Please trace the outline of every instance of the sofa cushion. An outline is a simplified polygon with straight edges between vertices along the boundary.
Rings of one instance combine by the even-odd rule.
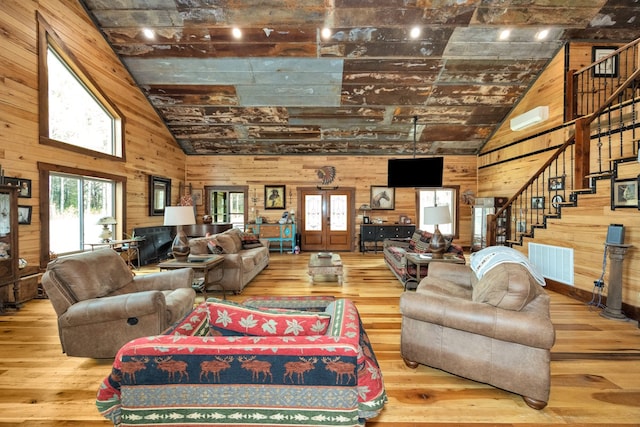
[[[61,283],[66,287],[66,292],[70,293],[76,301],[82,301],[94,298],[104,297],[114,293],[130,284],[133,279],[133,274],[124,261],[116,252],[110,249],[100,249],[93,251],[89,251],[70,257],[60,257],[49,263],[47,269],[53,272]],[[98,264],[103,268],[94,268]]]
[[[430,252],[430,241],[433,234],[426,231],[416,230],[412,236],[409,242],[409,250],[413,252],[420,253],[425,253]]]
[[[482,303],[486,303],[499,308],[517,311],[519,311],[531,301],[538,293],[538,286],[535,280],[526,267],[516,263],[504,263],[486,272],[480,280],[474,285],[472,296],[473,301]]]
[[[218,234],[216,239],[218,243],[226,254],[233,254],[238,253],[242,246],[236,244],[231,234],[226,233]]]
[[[325,335],[332,317],[326,313],[310,312],[291,310],[280,310],[262,309],[243,305],[229,301],[209,298],[207,304],[210,328],[216,333],[224,335],[280,336],[292,336]]]
[[[203,238],[198,238],[189,240],[190,254],[195,255],[205,255],[209,253],[207,244],[209,244],[207,240]]]

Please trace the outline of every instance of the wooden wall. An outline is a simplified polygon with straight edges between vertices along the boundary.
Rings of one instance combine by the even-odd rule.
[[[264,185],[285,185],[287,194],[286,208],[298,213],[297,198],[297,187],[313,187],[322,184],[315,171],[323,166],[334,166],[336,170],[336,178],[329,186],[350,187],[355,188],[356,193],[355,207],[370,203],[370,186],[386,186],[387,178],[387,157],[360,156],[356,157],[326,156],[192,156],[187,160],[187,181],[195,189],[202,189],[210,185],[249,185],[249,198],[257,197],[256,209],[271,222],[280,218],[282,211],[264,210]],[[444,163],[443,185],[459,186],[460,194],[468,190],[476,194],[476,156],[446,156]],[[401,215],[409,216],[415,223],[416,217],[416,191],[412,188],[397,188],[395,192],[395,210],[376,210],[369,213],[372,219],[380,218],[390,223],[396,223]],[[471,225],[470,221],[471,211],[469,206],[460,201],[459,244],[467,247],[470,243]],[[198,216],[204,215],[204,205],[198,207]],[[360,224],[361,218],[356,222]]]
[[[32,198],[19,198],[21,205],[33,205],[32,224],[19,226],[20,254],[31,265],[38,265],[40,248],[40,225],[39,216],[42,208],[39,201],[38,161],[76,168],[106,172],[126,178],[126,231],[136,226],[161,224],[164,218],[148,216],[148,175],[157,175],[172,178],[173,194],[177,195],[179,183],[184,180],[185,156],[139,89],[134,84],[128,73],[99,33],[77,1],[50,0],[45,2],[15,0],[2,2],[0,10],[0,28],[4,29],[0,42],[0,125],[0,163],[6,175],[32,180]],[[125,116],[125,133],[126,161],[112,161],[83,155],[70,151],[39,144],[38,131],[38,56],[36,11],[40,13],[101,89]]]
[[[593,282],[601,277],[603,265],[604,244],[609,224],[623,224],[625,228],[625,243],[634,245],[627,255],[623,265],[623,303],[636,308],[640,305],[640,252],[640,212],[637,208],[611,209],[611,180],[597,180],[595,194],[579,195],[577,207],[563,208],[561,219],[548,221],[546,229],[536,229],[534,239],[525,239],[524,246],[515,248],[527,253],[528,241],[549,245],[572,248],[574,252],[574,289],[588,296],[593,290]],[[511,132],[508,125],[510,116],[485,146],[478,158],[478,196],[513,195],[521,186],[551,155],[554,151],[545,149],[562,144],[573,131],[573,127],[561,127],[550,133],[541,133],[562,124],[560,110],[564,93],[565,53],[563,49],[550,63],[549,67],[534,84],[531,89],[511,115],[517,115],[538,105],[546,104],[551,106],[549,121],[519,132]],[[567,65],[573,68],[584,67],[590,63],[591,45],[580,43],[570,47]],[[633,178],[640,174],[640,165],[634,161],[619,168],[619,178]],[[623,132],[622,137],[630,148],[633,131]],[[592,153],[597,153],[597,140],[592,140],[591,147]],[[608,283],[608,259],[604,284]],[[595,156],[592,156],[591,167],[596,167]],[[597,131],[594,124],[592,134]]]

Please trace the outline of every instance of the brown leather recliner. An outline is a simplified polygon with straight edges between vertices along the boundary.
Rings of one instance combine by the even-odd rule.
[[[63,352],[70,356],[98,358],[113,358],[122,345],[133,339],[161,333],[192,310],[195,299],[195,292],[192,287],[194,273],[192,269],[184,269],[134,276],[122,258],[112,249],[102,249],[56,259],[50,262],[42,279],[42,284],[58,316],[58,327]]]
[[[421,364],[440,369],[462,377],[492,385],[521,395],[526,403],[535,410],[546,407],[550,390],[550,350],[555,341],[555,331],[550,319],[548,295],[529,273],[525,266],[515,263],[506,263],[495,266],[478,280],[469,266],[444,263],[431,263],[428,276],[421,281],[415,292],[406,292],[401,295],[400,308],[402,315],[401,352],[407,366],[414,368]]]

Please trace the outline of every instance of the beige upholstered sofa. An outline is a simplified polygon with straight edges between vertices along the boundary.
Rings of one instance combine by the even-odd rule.
[[[58,258],[50,262],[42,279],[42,284],[57,314],[60,339],[63,351],[70,356],[101,358],[113,358],[121,346],[132,339],[161,333],[192,310],[196,295],[192,287],[194,273],[192,269],[183,269],[138,276],[134,276],[123,259],[113,249],[101,249],[70,256]]]
[[[550,350],[555,340],[555,333],[549,312],[549,297],[523,264],[503,263],[486,272],[479,281],[469,266],[444,263],[435,263],[430,266],[428,276],[421,281],[416,291],[403,293],[400,302],[402,317],[401,352],[407,366],[414,368],[421,364],[444,370],[456,375],[495,386],[521,395],[527,404],[534,409],[543,409],[547,404],[550,388]]]
[[[251,233],[245,233],[238,229],[233,228],[224,232],[205,237],[189,239],[190,251],[190,257],[201,257],[215,253],[223,255],[225,259],[223,263],[223,276],[220,283],[224,290],[239,294],[249,282],[269,265],[269,241],[265,239],[259,239]]]

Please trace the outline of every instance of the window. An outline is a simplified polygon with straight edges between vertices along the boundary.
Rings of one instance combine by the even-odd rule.
[[[425,225],[424,210],[425,207],[439,206],[446,205],[450,207],[451,223],[438,225],[440,232],[444,235],[451,235],[458,238],[458,211],[457,200],[458,188],[454,187],[446,187],[442,188],[421,189],[417,190],[419,227],[423,231],[435,232],[435,225]]]
[[[101,217],[117,217],[115,210],[115,181],[66,174],[52,173],[49,178],[49,231],[50,250],[58,254],[80,251],[84,249],[85,243],[99,242],[102,226],[96,224]]]
[[[233,227],[243,229],[247,219],[247,212],[246,212],[248,188],[244,186],[237,186],[219,187],[205,186],[205,210],[206,214],[211,215],[214,223],[231,223]]]
[[[121,116],[115,106],[111,104],[83,70],[81,66],[73,61],[73,56],[67,53],[63,46],[52,34],[44,20],[40,16],[40,51],[46,53],[39,56],[39,73],[47,78],[41,80],[43,87],[39,90],[40,102],[40,139],[41,143],[85,153],[89,155],[119,159],[123,159],[122,124]]]

